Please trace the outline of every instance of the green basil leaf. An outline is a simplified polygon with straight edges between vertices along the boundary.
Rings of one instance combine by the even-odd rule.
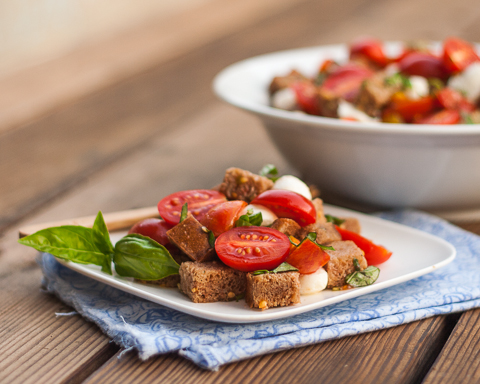
[[[105,253],[109,248],[108,244],[104,244],[105,236],[100,233],[102,223],[98,222],[96,227],[97,229],[69,225],[44,229],[18,240],[18,243],[32,247],[39,251],[49,253],[61,259],[83,264],[92,264],[101,266],[103,271],[111,274],[111,264],[109,264],[111,258],[111,254]]]
[[[184,203],[184,205],[182,207],[180,218],[180,222],[182,222],[185,218],[186,220],[186,218],[188,214],[188,203]]]
[[[343,222],[344,224],[345,220],[328,214],[325,214],[325,219],[326,217],[327,222],[331,222],[335,225],[340,226]]]
[[[353,261],[354,267],[356,272],[357,271],[361,271],[361,267],[359,262],[358,259],[354,258]]]
[[[254,275],[258,275],[272,273],[276,273],[292,271],[298,271],[298,269],[286,262],[282,262],[279,266],[272,270],[258,270],[251,273]]]
[[[245,215],[240,216],[240,218],[236,221],[235,226],[236,227],[251,226],[261,226],[261,225],[263,221],[263,217],[261,212],[255,213],[257,214],[251,214],[254,212],[249,210]]]
[[[102,266],[102,271],[112,275],[111,265],[113,258],[114,248],[111,242],[110,236],[105,222],[102,213],[99,211],[96,218],[92,228],[94,232],[94,240],[97,247],[107,256],[105,261],[105,265]]]
[[[354,287],[361,287],[370,285],[374,283],[378,278],[380,273],[380,268],[373,266],[368,266],[365,270],[361,271],[356,271],[350,274],[346,278],[346,284],[350,285]]]
[[[166,248],[150,238],[137,234],[130,234],[119,240],[115,246],[114,260],[115,270],[120,276],[131,277],[143,280],[158,280],[174,274],[178,274],[179,266],[172,257]]]
[[[316,242],[317,234],[316,232],[309,232],[306,237],[308,239],[312,241],[312,242]]]
[[[209,229],[208,236],[208,241],[211,248],[215,248],[215,241],[216,241],[214,233],[210,230]]]
[[[302,242],[307,240],[307,239],[311,241],[324,250],[330,250],[334,251],[335,250],[332,246],[328,246],[322,245],[316,242],[317,234],[316,232],[309,232],[306,237],[302,240]],[[290,241],[291,243],[295,245],[291,240]]]
[[[276,167],[272,164],[267,164],[260,170],[259,175],[266,177],[273,181],[275,181],[278,179],[277,174],[278,176],[278,171]]]

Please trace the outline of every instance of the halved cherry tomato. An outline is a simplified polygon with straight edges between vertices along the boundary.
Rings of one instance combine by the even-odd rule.
[[[337,226],[337,229],[341,235],[343,240],[350,240],[354,242],[358,247],[364,251],[365,255],[368,265],[377,265],[382,263],[386,261],[391,257],[392,253],[388,250],[382,246],[374,244],[373,242],[358,234],[341,228]]]
[[[308,238],[305,238],[297,247],[291,252],[286,259],[286,262],[298,269],[301,274],[308,274],[316,272],[316,271],[330,260],[330,256],[320,247]]]
[[[389,62],[389,60],[386,56],[384,52],[382,43],[376,39],[368,38],[362,38],[352,42],[350,45],[350,59],[360,58],[364,58],[369,61],[382,68],[386,66]]]
[[[357,63],[349,63],[335,69],[325,80],[321,86],[321,88],[326,89],[336,96],[343,98],[348,101],[353,101],[359,93],[363,81],[373,75],[373,71]]]
[[[294,220],[301,226],[305,226],[316,222],[316,210],[312,202],[298,193],[286,190],[267,190],[256,197],[251,203],[265,206],[271,210],[280,218],[289,218]]]
[[[158,210],[161,217],[168,223],[174,225],[179,224],[181,213],[182,208],[185,203],[188,203],[188,210],[199,222],[212,207],[224,202],[227,201],[226,196],[217,191],[200,189],[202,190],[191,190],[176,192],[162,199],[158,204]]]
[[[306,81],[296,82],[291,85],[291,89],[295,92],[297,103],[301,110],[309,114],[316,115],[320,115],[321,113],[317,97],[317,87],[313,83]]]
[[[444,79],[449,75],[442,59],[427,53],[417,52],[412,52],[405,55],[398,63],[400,71],[406,75],[415,76],[422,76],[426,78],[439,78]]]
[[[218,237],[221,233],[225,232],[230,229],[234,226],[237,219],[239,218],[241,210],[249,204],[246,202],[237,200],[235,201],[228,201],[217,205],[209,210],[202,219],[201,223],[214,233],[215,237]]]
[[[457,110],[467,112],[473,112],[475,109],[475,105],[466,99],[465,96],[456,90],[447,87],[440,90],[436,93],[437,100],[442,107],[446,109]]]
[[[319,73],[323,73],[327,74],[332,72],[337,68],[339,67],[339,64],[333,60],[329,59],[326,59],[321,65],[319,71]]]
[[[263,269],[270,270],[274,269],[286,260],[290,247],[290,243],[287,236],[281,232],[272,228],[250,226],[248,227],[237,227],[223,233],[218,237],[215,243],[215,250],[220,259],[227,265],[235,269],[246,272],[250,272]]]
[[[448,110],[446,109],[439,112],[437,112],[431,115],[427,116],[415,121],[415,123],[420,124],[438,124],[443,125],[456,124],[460,123],[461,119],[460,113],[456,110]]]
[[[393,96],[391,104],[385,109],[384,114],[392,113],[397,114],[406,122],[411,122],[415,118],[419,116],[424,116],[430,113],[434,110],[435,105],[435,101],[433,97],[429,96],[424,97],[419,99],[410,99],[400,93]]]
[[[144,236],[148,237],[154,240],[160,244],[164,246],[170,251],[177,250],[175,246],[171,244],[166,234],[167,231],[173,227],[163,220],[156,218],[147,218],[136,223],[132,226],[128,233],[129,234],[140,234]]]
[[[448,70],[454,73],[463,71],[466,68],[471,64],[480,60],[473,46],[467,42],[461,39],[452,37],[445,40],[444,45],[443,60],[445,65]]]

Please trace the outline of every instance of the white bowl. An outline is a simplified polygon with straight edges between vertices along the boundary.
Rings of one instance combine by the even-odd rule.
[[[295,68],[308,75],[313,75],[322,61],[329,58],[341,61],[347,59],[347,49],[345,45],[335,45],[286,51],[254,57],[229,66],[216,76],[213,83],[214,92],[226,102],[255,114],[260,118],[273,141],[289,162],[301,173],[303,178],[316,184],[322,191],[358,202],[386,208],[411,207],[433,210],[456,210],[480,207],[480,125],[430,125],[371,123],[363,123],[316,116],[269,107],[268,86],[274,76],[283,75]],[[387,49],[392,52],[400,48],[399,43],[386,43]]]

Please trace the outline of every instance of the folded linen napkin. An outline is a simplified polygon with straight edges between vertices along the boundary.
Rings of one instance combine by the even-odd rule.
[[[377,214],[382,218],[420,229],[438,236],[453,244],[457,251],[457,257],[452,263],[434,272],[407,282],[363,296],[292,317],[263,323],[245,324],[229,324],[200,319],[134,296],[79,274],[63,266],[52,255],[44,254],[39,260],[43,270],[45,287],[87,319],[94,322],[110,337],[123,348],[137,350],[140,358],[145,359],[157,354],[177,352],[205,369],[217,370],[221,365],[263,354],[312,344],[341,337],[387,328],[437,315],[463,311],[480,306],[480,237],[456,227],[441,219],[418,211],[408,210]]]

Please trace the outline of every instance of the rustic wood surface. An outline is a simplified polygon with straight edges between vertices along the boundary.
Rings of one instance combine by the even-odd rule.
[[[95,383],[99,382],[164,383],[314,382],[411,383],[477,383],[480,379],[480,310],[431,318],[398,327],[263,356],[225,366],[217,372],[204,371],[173,353],[142,362],[132,353],[125,354],[93,325],[79,316],[55,316],[72,311],[56,298],[41,291],[41,271],[35,263],[36,251],[17,244],[18,229],[41,223],[94,215],[101,209],[105,213],[155,206],[160,197],[180,189],[211,187],[218,183],[226,167],[235,165],[255,171],[268,162],[275,163],[284,173],[293,171],[278,152],[256,119],[217,100],[210,89],[215,74],[228,64],[261,53],[304,46],[346,42],[358,35],[370,34],[386,40],[415,39],[441,40],[450,35],[478,41],[480,10],[474,0],[447,1],[443,0],[377,0],[317,1],[313,0],[251,1],[215,1],[185,16],[186,27],[180,17],[161,27],[143,26],[132,42],[125,37],[103,43],[106,55],[92,54],[90,60],[78,61],[67,58],[30,73],[34,90],[27,101],[28,87],[13,80],[7,82],[14,104],[2,94],[0,124],[0,246],[0,383]],[[137,58],[122,58],[122,42],[127,39],[131,47],[135,47],[138,38]],[[460,224],[465,229],[480,234],[480,219]],[[164,39],[169,26],[176,30],[168,44],[162,45],[154,38]],[[76,65],[85,85],[74,78]],[[101,42],[90,52],[103,52]],[[51,80],[58,83],[49,91]]]

